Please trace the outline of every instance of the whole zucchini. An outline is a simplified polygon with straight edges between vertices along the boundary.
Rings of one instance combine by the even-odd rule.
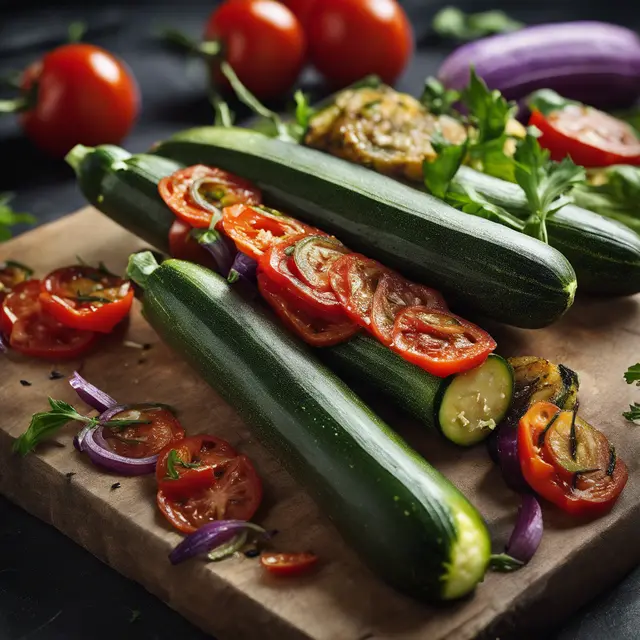
[[[345,244],[440,290],[455,304],[512,325],[531,328],[545,327],[560,317],[572,303],[577,285],[574,271],[564,256],[552,248],[534,239],[460,212],[429,195],[369,170],[315,150],[269,138],[252,131],[230,128],[205,127],[182,132],[156,146],[153,152],[187,164],[203,163],[220,167],[250,180],[261,188],[267,203],[337,235]]]
[[[318,362],[311,351],[275,324],[264,309],[244,300],[217,274],[188,262],[169,260],[158,266],[149,252],[131,256],[129,273],[144,290],[143,309],[146,318],[165,341],[186,358],[211,386],[238,411],[259,437],[308,491],[346,539],[384,580],[414,597],[432,600],[455,599],[472,591],[484,575],[490,556],[490,538],[480,515],[454,487],[393,432],[343,382]]]

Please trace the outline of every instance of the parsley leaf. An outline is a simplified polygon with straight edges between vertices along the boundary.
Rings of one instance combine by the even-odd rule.
[[[432,23],[433,30],[440,36],[454,39],[458,41],[472,41],[490,35],[515,31],[525,27],[523,23],[511,18],[503,11],[495,10],[472,14],[466,14],[460,9],[451,6],[442,8],[434,17]]]
[[[309,125],[310,120],[316,112],[316,109],[310,106],[307,96],[301,91],[297,90],[294,95],[294,99],[296,104],[295,115],[297,124],[302,130],[302,132],[306,131]]]
[[[433,160],[425,160],[423,163],[423,175],[426,187],[431,194],[443,200],[445,200],[452,181],[459,169],[467,154],[468,146],[468,140],[461,144],[447,144],[445,140],[440,136],[434,136],[431,142],[433,148],[437,155]]]
[[[11,238],[11,234],[10,227],[22,223],[29,224],[33,224],[37,221],[31,214],[15,212],[10,206],[9,203],[13,196],[9,193],[0,194],[0,242]]]
[[[527,100],[528,106],[533,110],[540,111],[542,114],[547,115],[552,112],[561,110],[571,105],[580,105],[580,103],[565,98],[556,92],[550,89],[540,89],[531,94]]]
[[[525,137],[517,146],[514,157],[516,162],[515,175],[516,181],[525,193],[531,213],[525,224],[524,232],[546,243],[548,239],[545,219],[573,200],[566,195],[573,186],[585,180],[585,169],[576,165],[567,157],[559,163],[550,161],[548,150],[542,148],[533,132],[529,131]]]
[[[636,402],[629,406],[629,411],[622,413],[623,417],[632,422],[637,421],[635,420],[640,420],[640,404]]]
[[[493,571],[502,572],[511,572],[520,569],[524,564],[523,562],[505,553],[499,554],[491,554],[489,566]]]
[[[640,363],[630,366],[624,374],[625,381],[629,384],[635,383],[640,387]]]
[[[435,78],[430,76],[425,81],[425,85],[420,100],[423,106],[431,113],[435,115],[452,114],[457,115],[457,111],[454,109],[454,105],[461,100],[461,92],[451,89],[446,89],[442,83]]]

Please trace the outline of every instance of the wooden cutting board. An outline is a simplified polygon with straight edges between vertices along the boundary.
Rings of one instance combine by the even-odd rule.
[[[136,309],[126,332],[106,338],[97,351],[82,362],[48,363],[12,355],[0,358],[0,492],[35,515],[58,528],[116,570],[137,581],[203,629],[223,640],[249,638],[288,640],[361,640],[378,638],[467,639],[477,637],[535,637],[614,582],[640,561],[637,533],[640,522],[640,433],[620,416],[630,402],[640,398],[640,390],[625,384],[622,373],[640,358],[640,299],[579,299],[566,317],[551,328],[535,332],[490,326],[503,355],[534,354],[564,363],[581,373],[581,414],[609,436],[630,469],[630,481],[612,514],[594,522],[576,522],[544,504],[545,535],[537,556],[525,569],[512,574],[489,574],[471,599],[440,608],[428,607],[396,594],[368,571],[306,494],[252,436],[238,417],[182,360],[161,343]],[[214,564],[197,560],[172,568],[166,555],[182,537],[167,526],[155,508],[154,478],[118,478],[98,470],[72,448],[72,427],[25,459],[11,455],[12,440],[24,430],[33,412],[47,409],[47,395],[83,407],[64,379],[49,380],[52,368],[68,375],[76,369],[121,402],[159,401],[177,405],[188,433],[211,432],[226,439],[253,459],[265,483],[265,501],[255,519],[266,527],[280,530],[274,542],[283,550],[314,550],[323,560],[317,574],[289,582],[264,576],[257,561],[243,556]],[[143,246],[141,242],[95,211],[87,209],[0,245],[0,260],[12,258],[32,265],[40,276],[55,267],[76,262],[77,255],[91,262],[103,261],[113,270],[124,270],[129,253]],[[504,485],[482,446],[464,451],[399,416],[383,402],[373,405],[432,463],[446,475],[477,505],[490,527],[496,551],[501,551],[514,521],[519,500]],[[146,351],[130,343],[152,345]]]

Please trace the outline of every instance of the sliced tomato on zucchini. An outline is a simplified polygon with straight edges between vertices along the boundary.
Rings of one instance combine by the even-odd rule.
[[[328,272],[334,262],[350,252],[344,245],[335,238],[319,235],[312,235],[297,241],[293,252],[293,261],[300,278],[315,290],[322,292],[328,292],[332,290]]]
[[[448,310],[445,300],[439,292],[426,286],[410,282],[396,273],[385,273],[381,277],[373,297],[371,312],[371,330],[380,341],[387,346],[391,344],[395,319],[399,312],[406,307],[419,306],[440,310]]]
[[[164,201],[180,220],[194,228],[209,228],[214,216],[221,217],[223,208],[240,203],[259,204],[262,198],[260,191],[248,181],[220,169],[203,165],[195,165],[178,171],[164,178],[159,182],[158,191]]]
[[[44,311],[66,326],[77,329],[108,333],[129,314],[134,298],[134,290],[129,281],[100,269],[82,265],[57,269],[46,276],[42,282],[40,301]]]
[[[317,234],[322,235],[320,231],[288,216],[282,215],[277,211],[258,206],[236,205],[225,209],[223,213],[222,226],[225,234],[233,240],[238,250],[257,260],[277,241],[293,236]]]
[[[217,271],[218,268],[216,262],[211,253],[206,250],[197,240],[192,234],[193,228],[177,218],[172,224],[169,233],[169,250],[171,257],[192,262],[211,269]]]
[[[107,445],[114,453],[127,458],[144,458],[156,455],[165,447],[181,440],[185,437],[185,431],[176,417],[168,408],[162,406],[142,405],[132,405],[111,417],[110,420],[130,420],[140,421],[140,424],[132,424],[123,428],[115,427],[105,427],[102,431],[102,436]]]
[[[552,160],[561,161],[565,156],[570,156],[574,163],[587,167],[601,167],[617,164],[640,165],[640,140],[631,126],[622,120],[594,108],[578,104],[568,104],[562,108],[544,114],[538,110],[533,109],[529,124],[537,127],[542,133],[539,139],[541,146],[549,150]]]
[[[392,334],[391,348],[408,361],[439,377],[444,377],[469,370],[482,364],[496,347],[496,343],[490,335],[479,327],[447,311],[437,310],[422,306],[406,307],[397,315]]]
[[[91,348],[97,337],[94,332],[80,330],[67,327],[44,311],[40,303],[41,285],[40,280],[28,280],[18,285],[7,295],[2,303],[0,326],[3,332],[8,336],[10,346],[17,351],[26,355],[54,360],[71,359],[83,355]]]
[[[263,553],[260,558],[262,567],[272,574],[279,576],[298,576],[306,573],[317,565],[318,559],[316,555],[311,553]]]
[[[329,270],[329,279],[332,290],[340,302],[344,310],[351,319],[359,325],[369,329],[371,324],[371,311],[375,292],[379,281],[383,274],[391,272],[387,267],[376,261],[356,253],[351,253],[340,258],[333,263]]]
[[[337,319],[328,319],[315,314],[300,306],[299,301],[294,299],[285,292],[264,273],[258,273],[258,288],[263,298],[269,305],[287,328],[308,344],[315,347],[323,347],[335,345],[345,341],[352,337],[360,328],[345,315]]]
[[[13,289],[19,284],[29,279],[34,274],[31,268],[14,261],[6,261],[0,265],[0,301]]]
[[[262,498],[262,485],[259,477],[248,457],[243,454],[220,463],[213,468],[213,479],[208,486],[199,489],[187,496],[171,497],[161,489],[158,491],[157,498],[158,507],[168,521],[176,528],[185,533],[192,533],[203,525],[213,521],[227,519],[250,520],[258,508]]]
[[[593,517],[601,515],[610,510],[622,491],[628,479],[628,471],[623,461],[617,458],[615,451],[604,434],[578,417],[575,411],[563,411],[553,404],[546,402],[536,402],[520,420],[518,428],[518,454],[523,475],[532,489],[541,496],[572,515]]]

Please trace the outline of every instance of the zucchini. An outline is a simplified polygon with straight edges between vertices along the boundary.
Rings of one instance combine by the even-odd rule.
[[[123,226],[153,245],[166,251],[167,238],[174,216],[158,195],[157,184],[163,176],[182,167],[161,157],[142,154],[134,156],[117,147],[103,146],[94,149],[78,146],[69,154],[68,160],[76,170],[81,189],[91,204]],[[363,380],[371,387],[387,396],[399,407],[406,410],[420,422],[431,428],[436,427],[451,440],[453,433],[447,426],[440,425],[439,415],[449,399],[453,398],[452,392],[443,393],[452,380],[436,377],[408,362],[375,340],[366,336],[357,336],[346,343],[317,351],[329,366],[349,378]],[[491,402],[491,415],[479,415],[471,419],[466,429],[476,436],[485,432],[479,422],[489,420],[499,422],[502,417],[502,404]],[[480,372],[491,374],[491,368],[482,366],[477,370],[476,379],[480,389],[485,385]],[[464,434],[457,432],[452,440],[459,444],[471,444],[472,439],[465,439]]]
[[[223,398],[231,404],[299,482],[305,486],[343,536],[384,580],[413,597],[435,601],[459,598],[472,591],[484,575],[490,556],[490,538],[481,517],[464,496],[392,431],[341,380],[320,364],[306,346],[279,328],[262,308],[249,302],[233,291],[226,281],[209,270],[187,262],[169,259],[158,266],[149,252],[132,255],[129,273],[143,289],[143,313],[162,339],[178,351]]]
[[[337,235],[345,244],[440,290],[455,304],[512,325],[533,328],[547,326],[560,317],[573,302],[576,286],[575,273],[565,257],[552,248],[534,239],[460,212],[429,195],[369,170],[315,150],[269,138],[249,130],[215,127],[204,127],[182,132],[156,146],[153,152],[187,164],[203,163],[217,166],[251,180],[261,188],[267,203]]]

